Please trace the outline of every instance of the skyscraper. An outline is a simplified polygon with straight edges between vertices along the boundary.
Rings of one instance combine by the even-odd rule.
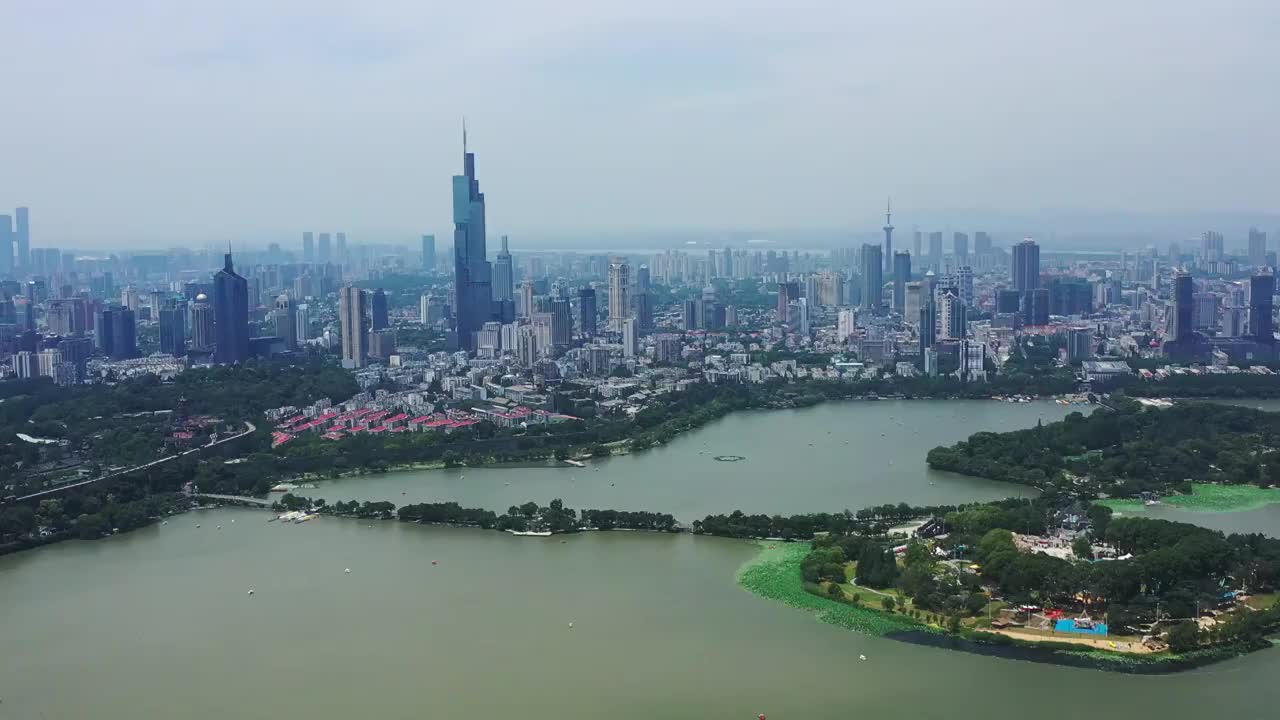
[[[881,246],[872,244],[864,244],[862,250],[862,258],[861,269],[863,281],[862,306],[875,314],[879,314],[883,311],[882,296],[884,282],[883,277],[883,260],[881,256]]]
[[[968,265],[969,244],[968,244],[969,238],[967,234],[962,232],[953,232],[953,252],[955,259],[957,265]]]
[[[367,329],[365,325],[365,294],[360,288],[348,285],[339,290],[339,316],[341,332],[342,354],[342,364],[344,368],[351,369],[362,368],[365,364],[368,356],[367,345]]]
[[[928,265],[936,272],[940,272],[942,268],[943,248],[943,232],[931,232],[929,236],[929,260]]]
[[[1266,266],[1267,262],[1266,258],[1267,254],[1267,233],[1251,227],[1248,234],[1248,254],[1249,264],[1257,269]]]
[[[206,294],[201,293],[196,295],[195,300],[191,308],[191,349],[197,352],[208,353],[213,351],[216,343],[215,326],[215,314]]]
[[[452,176],[454,235],[455,307],[456,332],[461,348],[475,350],[475,334],[492,316],[491,268],[486,256],[485,199],[476,177],[474,154],[467,150],[465,125],[463,131],[463,174]]]
[[[619,256],[612,256],[609,262],[609,331],[614,332],[621,332],[623,328],[623,321],[629,316],[630,276],[630,268],[625,257]]]
[[[12,217],[8,215],[0,215],[0,274],[11,274],[14,270],[14,237]]]
[[[1252,276],[1250,280],[1249,334],[1257,343],[1274,344],[1273,307],[1276,284],[1274,275],[1270,273],[1261,273]]]
[[[317,259],[318,263],[327,263],[331,261],[331,238],[330,233],[319,233],[319,241]]]
[[[303,255],[304,262],[311,263],[315,261],[315,256],[314,237],[313,232],[308,231],[303,233],[302,241]]]
[[[382,288],[378,288],[372,294],[370,298],[370,307],[371,329],[376,332],[390,327],[389,320],[388,302],[386,294]]]
[[[424,234],[421,239],[422,247],[421,254],[422,268],[427,272],[433,272],[436,267],[436,253],[435,236],[432,234]]]
[[[110,355],[112,360],[120,360],[133,358],[138,356],[137,344],[136,321],[134,311],[122,308],[118,308],[113,312],[111,325],[112,347]]]
[[[949,339],[963,339],[966,334],[967,321],[966,316],[966,307],[956,292],[949,290],[942,294],[939,302],[940,318],[940,326],[944,336]]]
[[[992,245],[990,235],[984,231],[977,231],[974,237],[974,253],[978,256],[984,256],[990,253],[992,249]]]
[[[885,238],[884,243],[884,259],[886,263],[885,270],[891,272],[893,268],[888,265],[888,263],[896,262],[892,241],[892,235],[894,228],[891,221],[891,200],[887,200],[886,209],[886,222],[883,228]]]
[[[922,239],[923,233],[917,230],[913,232],[913,244],[912,255],[919,261],[923,260],[922,247]]]
[[[296,340],[300,346],[310,339],[310,306],[306,303],[294,304],[294,312],[296,320],[295,326]]]
[[[1215,262],[1224,259],[1224,238],[1222,233],[1214,231],[1207,231],[1202,234],[1201,243],[1201,259],[1205,262]]]
[[[1191,275],[1186,272],[1179,272],[1174,279],[1173,306],[1173,326],[1170,333],[1175,341],[1179,344],[1192,341],[1194,332],[1193,325],[1194,303],[1194,285]]]
[[[551,317],[551,327],[552,343],[559,348],[566,348],[572,343],[573,321],[571,307],[571,302],[569,298],[554,298],[552,302]]]
[[[335,260],[339,262],[346,262],[347,252],[346,232],[337,232],[335,235],[336,246],[335,247]]]
[[[120,309],[113,306],[105,306],[94,316],[94,336],[95,348],[101,353],[109,357],[114,354],[114,316]]]
[[[505,234],[500,237],[501,247],[493,267],[493,300],[498,301],[514,301],[514,275],[512,257],[509,251],[508,238]]]
[[[789,304],[800,297],[800,291],[799,284],[795,282],[783,282],[778,285],[777,311],[779,322],[786,324],[788,322]]]
[[[905,310],[906,287],[911,275],[911,255],[905,251],[899,251],[894,254],[893,263],[893,303],[894,311],[901,315]]]
[[[214,275],[215,350],[214,357],[215,361],[222,364],[235,364],[247,361],[249,354],[248,297],[248,282],[234,271],[231,252],[224,256],[224,268]]]
[[[577,293],[577,327],[582,334],[587,337],[595,337],[596,328],[595,289],[588,287],[581,287]]]
[[[159,341],[160,351],[176,357],[185,356],[187,347],[186,336],[187,309],[185,301],[177,303],[171,301],[159,309]]]
[[[16,232],[16,250],[15,267],[20,270],[28,270],[30,266],[30,242],[29,211],[28,207],[18,207],[15,214]]]
[[[299,346],[296,306],[287,294],[280,294],[275,301],[274,321],[276,335],[283,339],[286,350],[291,352],[297,350]]]
[[[1039,247],[1031,238],[1027,238],[1013,247],[1012,270],[1014,289],[1021,291],[1031,290],[1039,287],[1040,279]]]
[[[639,336],[638,323],[635,318],[627,318],[623,320],[622,328],[623,342],[623,353],[624,357],[635,357],[639,352]]]

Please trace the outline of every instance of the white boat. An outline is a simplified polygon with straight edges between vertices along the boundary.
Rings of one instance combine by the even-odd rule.
[[[515,536],[546,537],[550,537],[553,533],[550,531],[518,531],[509,529],[505,531]]]

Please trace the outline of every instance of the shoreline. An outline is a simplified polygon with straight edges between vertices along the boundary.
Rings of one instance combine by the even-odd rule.
[[[1082,649],[1063,642],[1025,640],[989,632],[970,630],[957,635],[903,616],[837,601],[809,591],[800,575],[800,562],[808,552],[809,544],[805,542],[778,543],[756,540],[757,554],[741,565],[736,574],[737,583],[747,592],[813,614],[818,621],[845,629],[914,644],[1010,659],[1133,674],[1167,674],[1196,668],[1270,647],[1272,643],[1254,648],[1232,646],[1201,649],[1180,655],[1166,653],[1141,655],[1097,649]]]
[[[1178,510],[1196,513],[1226,513],[1256,510],[1275,504],[1280,504],[1280,489],[1259,487],[1255,485],[1227,485],[1204,483],[1194,483],[1191,495],[1178,495],[1162,496],[1155,507],[1167,506]],[[1099,504],[1105,505],[1117,513],[1142,514],[1147,512],[1148,508],[1141,500],[1124,498],[1097,500]]]

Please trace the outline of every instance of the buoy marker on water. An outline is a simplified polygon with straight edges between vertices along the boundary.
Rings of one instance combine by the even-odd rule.
[[[247,592],[247,594],[251,596],[254,595],[254,591],[253,589],[249,589]]]
[[[349,574],[351,573],[351,569],[350,568],[346,568],[344,572],[347,574]]]

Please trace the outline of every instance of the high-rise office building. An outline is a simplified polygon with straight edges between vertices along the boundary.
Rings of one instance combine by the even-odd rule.
[[[202,353],[209,353],[213,351],[216,345],[215,322],[215,313],[207,295],[201,293],[196,295],[190,311],[191,341],[192,350]]]
[[[939,302],[940,327],[944,337],[950,339],[962,339],[966,336],[967,322],[967,308],[956,291],[948,290],[941,295]]]
[[[118,308],[112,313],[111,326],[112,346],[110,356],[112,360],[120,360],[138,357],[136,325],[136,317],[134,311],[123,308]]]
[[[339,316],[341,332],[342,351],[341,355],[343,367],[349,369],[361,368],[365,365],[368,356],[367,341],[367,329],[365,323],[365,293],[359,288],[348,285],[339,290]]]
[[[992,250],[992,244],[990,236],[986,231],[977,231],[974,237],[974,251],[975,255],[980,257],[990,254]]]
[[[886,265],[884,269],[887,272],[892,272],[893,268],[888,264],[896,261],[892,240],[892,235],[894,228],[891,221],[891,200],[887,200],[886,209],[886,221],[883,227],[884,237],[884,245],[883,252]]]
[[[637,269],[636,282],[636,293],[648,293],[650,289],[651,279],[651,275],[649,267],[645,264],[641,264]]]
[[[609,331],[614,332],[621,332],[624,320],[629,316],[630,276],[630,267],[625,257],[620,256],[612,256],[609,261],[608,277],[609,281]]]
[[[882,296],[883,292],[883,260],[881,256],[881,246],[873,244],[863,244],[862,251],[861,273],[863,279],[862,306],[875,314],[880,314],[883,310]]]
[[[229,251],[224,257],[224,268],[213,276],[214,291],[215,337],[214,361],[223,364],[234,364],[246,362],[249,356],[248,284],[245,278],[236,273],[233,266],[232,255]]]
[[[303,232],[302,240],[303,260],[307,263],[311,263],[315,261],[314,235],[312,231]]]
[[[12,367],[16,377],[22,379],[26,379],[37,377],[39,372],[39,368],[35,352],[23,350],[13,354],[12,359]]]
[[[472,351],[475,346],[474,334],[492,317],[493,295],[491,285],[491,268],[487,259],[485,217],[485,199],[476,176],[475,155],[467,150],[465,126],[463,132],[463,174],[452,176],[454,235],[454,265],[456,302],[454,313],[457,336],[461,347]]]
[[[623,353],[624,357],[634,357],[639,354],[639,335],[638,322],[636,318],[625,318],[622,323],[622,335]]]
[[[14,270],[14,235],[12,217],[8,215],[0,215],[0,274],[11,274]]]
[[[800,288],[798,282],[783,282],[778,284],[777,312],[780,323],[788,323],[788,310],[790,303],[800,297]]]
[[[904,315],[905,309],[907,284],[911,275],[911,255],[904,251],[899,251],[894,254],[893,263],[893,280],[894,284],[893,295],[894,311],[900,315]]]
[[[16,248],[15,266],[18,270],[25,271],[30,268],[30,241],[29,208],[25,207],[17,207],[15,214],[15,240]]]
[[[1050,312],[1049,304],[1049,292],[1047,288],[1034,288],[1023,292],[1021,297],[1024,324],[1032,326],[1043,326],[1048,324]]]
[[[964,265],[968,264],[969,247],[969,238],[967,234],[962,232],[953,232],[953,253],[955,257],[955,261],[957,265]]]
[[[286,351],[296,351],[299,347],[296,306],[287,294],[280,294],[275,301],[274,318],[275,334],[283,340]]]
[[[1040,276],[1039,247],[1032,238],[1027,238],[1013,247],[1012,274],[1014,289],[1021,291],[1031,290],[1039,287]]]
[[[378,288],[370,295],[370,316],[371,322],[370,329],[375,332],[386,329],[390,327],[389,319],[388,300],[383,288]]]
[[[1191,275],[1186,272],[1179,272],[1174,279],[1172,325],[1170,333],[1175,342],[1182,343],[1191,341],[1194,336],[1194,285]]]
[[[591,288],[585,287],[578,290],[578,325],[580,334],[586,337],[594,337],[597,333],[597,312],[596,291]]]
[[[294,312],[296,320],[295,325],[295,332],[297,342],[300,346],[311,338],[310,329],[310,306],[306,303],[299,303],[294,305]]]
[[[929,255],[928,266],[936,272],[941,272],[943,265],[943,233],[939,231],[929,233]]]
[[[493,266],[493,300],[498,301],[514,301],[514,271],[512,258],[508,243],[508,236],[502,235],[500,239],[501,246]]]
[[[1205,262],[1216,262],[1224,259],[1224,238],[1222,233],[1214,231],[1207,231],[1202,234],[1201,241],[1201,259]]]
[[[1250,335],[1257,343],[1275,344],[1273,321],[1274,299],[1276,287],[1275,276],[1271,273],[1260,273],[1251,277],[1249,286],[1250,290],[1249,329]]]
[[[1266,267],[1267,263],[1267,233],[1251,227],[1248,233],[1248,254],[1249,264],[1256,268]]]
[[[424,234],[421,238],[422,249],[421,250],[421,258],[422,268],[427,272],[433,272],[436,267],[436,240],[434,234]]]
[[[181,303],[171,301],[160,308],[158,316],[159,324],[159,341],[160,351],[176,357],[180,357],[186,354],[187,344],[186,336],[187,310],[185,301]]]
[[[319,239],[317,257],[317,262],[322,263],[326,263],[331,262],[332,258],[331,247],[331,237],[330,233],[319,233]]]
[[[647,331],[653,329],[653,297],[647,292],[638,292],[632,297],[633,313],[638,322],[638,326],[641,331]]]
[[[559,348],[566,348],[572,343],[573,325],[571,302],[569,298],[553,298],[551,309],[551,329],[552,343]]]
[[[335,235],[335,260],[338,262],[345,262],[347,258],[347,240],[345,232],[337,232]]]

